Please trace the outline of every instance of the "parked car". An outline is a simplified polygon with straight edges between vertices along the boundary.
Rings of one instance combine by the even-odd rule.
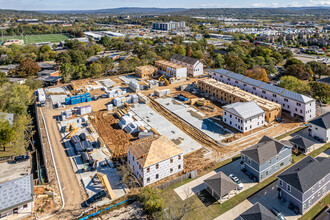
[[[101,200],[105,197],[106,197],[106,193],[107,194],[105,190],[102,190],[91,197],[84,202],[82,203],[82,207],[89,207],[90,205],[91,204]]]
[[[242,189],[244,186],[240,179],[233,174],[230,174],[229,176],[232,180],[238,184],[239,189]]]
[[[14,163],[17,163],[22,162],[27,160],[31,157],[27,156],[21,155],[23,156],[16,156],[14,159]]]
[[[285,219],[284,215],[275,208],[274,207],[270,209],[273,214],[279,219],[281,220],[285,220]]]

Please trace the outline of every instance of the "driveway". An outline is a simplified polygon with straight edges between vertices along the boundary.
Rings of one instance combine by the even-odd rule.
[[[248,178],[241,170],[240,164],[240,160],[236,160],[236,161],[224,166],[209,173],[190,182],[175,189],[174,190],[182,200],[184,200],[189,197],[190,197],[206,188],[205,187],[203,183],[204,180],[212,176],[221,171],[227,175],[233,174],[239,178],[242,182],[244,185],[243,189],[238,192],[241,192],[257,184]]]

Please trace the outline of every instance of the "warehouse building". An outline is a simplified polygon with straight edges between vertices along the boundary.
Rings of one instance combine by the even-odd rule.
[[[191,57],[183,56],[178,54],[174,54],[171,58],[171,62],[173,62],[178,64],[183,65],[187,67],[187,74],[190,76],[195,77],[203,74],[203,63],[200,61]]]
[[[144,65],[146,66],[142,66],[136,67],[135,72],[135,74],[141,78],[151,77],[152,76],[156,73],[157,73],[157,68],[153,66],[149,65]]]
[[[169,21],[171,22],[154,22],[152,25],[152,29],[159,30],[164,30],[168,31],[175,30],[184,29],[185,27],[185,23],[184,21],[180,22],[175,22]]]
[[[263,109],[259,107],[256,103],[252,101],[253,102],[238,102],[224,106],[223,109],[223,121],[230,126],[244,133],[245,132],[255,129],[264,125],[265,119],[265,113]]]
[[[176,78],[187,77],[187,67],[183,65],[175,63],[170,61],[164,60],[158,60],[155,62],[155,66],[158,68],[158,72],[161,74],[164,74],[166,77],[171,78]]]
[[[244,102],[249,102],[253,101],[260,107],[265,111],[265,121],[269,122],[273,121],[281,116],[281,105],[277,103],[264,99],[233,86],[222,83],[213,79],[206,79],[198,80],[197,85],[200,90],[207,93],[223,102],[227,103]]]
[[[211,78],[223,83],[237,87],[247,92],[265,99],[278,103],[282,106],[282,111],[289,114],[293,117],[297,118],[303,121],[307,121],[315,117],[316,112],[315,99],[309,97],[304,95],[287,90],[283,88],[279,87],[260,81],[247,77],[241,74],[234,73],[224,69],[219,69],[212,72]]]
[[[154,135],[137,140],[133,144],[128,147],[127,158],[127,162],[131,167],[135,176],[136,176],[142,185],[145,186],[158,181],[183,170],[183,151],[179,148],[169,139],[165,136]]]

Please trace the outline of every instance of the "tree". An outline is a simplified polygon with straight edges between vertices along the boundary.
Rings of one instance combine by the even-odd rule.
[[[71,50],[70,49],[69,54],[71,58],[71,61],[73,65],[77,65],[84,64],[86,63],[87,57],[83,51],[77,50]]]
[[[37,75],[37,74],[41,69],[38,64],[38,63],[34,61],[30,58],[25,58],[20,64],[16,72],[18,76],[24,77]]]
[[[69,63],[70,65],[71,61],[71,57],[68,53],[64,52],[62,52],[58,54],[56,58],[56,62],[60,64],[67,63]]]
[[[215,67],[220,68],[222,68],[225,63],[225,59],[223,55],[219,54],[217,54],[214,59],[214,61]]]
[[[283,60],[283,55],[281,53],[277,52],[273,52],[272,57],[274,57],[275,58],[277,62],[274,64],[278,64],[282,62]]]
[[[254,68],[256,69],[247,70],[246,75],[248,77],[261,81],[265,82],[269,82],[269,79],[268,79],[266,70],[262,68]]]
[[[236,56],[230,56],[230,54],[227,58],[225,63],[227,68],[231,71],[241,74],[245,74],[247,69],[247,66],[242,59]]]
[[[286,75],[291,75],[297,77],[299,79],[304,80],[308,80],[310,77],[310,73],[308,72],[307,71],[304,64],[295,64],[288,66],[286,69]]]
[[[39,50],[41,54],[42,53],[47,53],[51,52],[51,48],[47,45],[45,44],[41,46]]]
[[[92,63],[89,68],[92,77],[96,78],[100,77],[103,70],[102,65],[98,63]]]
[[[29,90],[33,90],[33,91],[39,88],[42,88],[43,86],[43,81],[34,79],[32,78],[28,78],[25,82],[24,84],[28,86],[31,89]]]
[[[280,78],[280,81],[279,86],[288,90],[303,94],[308,95],[309,95],[309,92],[310,88],[307,82],[300,80],[297,78],[293,76],[284,76]]]
[[[258,56],[254,58],[256,66],[259,67],[263,67],[265,64],[265,58],[261,56]]]
[[[315,82],[310,82],[309,85],[310,86],[312,95],[315,99],[317,96],[320,101],[321,99],[323,103],[328,103],[326,102],[330,101],[330,86],[325,83]]]
[[[70,81],[72,77],[72,75],[75,71],[75,67],[69,63],[63,63],[61,66],[61,75],[63,79],[64,84],[65,83],[70,82]]]
[[[105,36],[101,37],[101,39],[97,42],[100,44],[104,46],[105,47],[109,47],[111,44],[111,40],[108,36]]]
[[[9,79],[7,78],[5,73],[1,71],[0,72],[0,86],[1,86],[6,83],[9,82]]]
[[[313,73],[319,75],[319,76],[322,75],[330,75],[330,69],[325,65],[315,61],[311,61],[307,63],[306,62],[306,67],[307,69],[311,69]]]
[[[160,197],[160,190],[156,188],[152,188],[146,187],[142,189],[139,195],[139,197],[143,204],[146,211],[154,217],[159,216],[157,217],[161,216],[162,212],[164,208],[164,202]]]
[[[193,50],[192,57],[199,60],[203,58],[203,52],[200,50],[195,50],[194,52]]]
[[[303,62],[295,58],[291,58],[293,59],[288,59],[285,64],[284,67],[287,68],[291,65],[302,64],[303,64]]]
[[[4,150],[5,151],[6,151],[6,147],[7,145],[15,140],[15,129],[9,124],[8,120],[2,119],[0,115],[0,145],[2,145]]]
[[[186,50],[184,46],[185,45],[175,45],[175,53],[178,54],[185,56],[186,54]]]

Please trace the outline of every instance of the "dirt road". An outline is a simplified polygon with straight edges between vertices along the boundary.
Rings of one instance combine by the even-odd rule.
[[[73,219],[80,215],[81,211],[81,204],[84,200],[82,191],[76,175],[73,171],[71,163],[68,158],[61,143],[61,137],[57,126],[56,121],[53,117],[51,104],[47,103],[47,111],[43,111],[48,131],[51,144],[60,181],[63,192],[64,199],[65,205],[61,212],[51,217],[50,219]]]

